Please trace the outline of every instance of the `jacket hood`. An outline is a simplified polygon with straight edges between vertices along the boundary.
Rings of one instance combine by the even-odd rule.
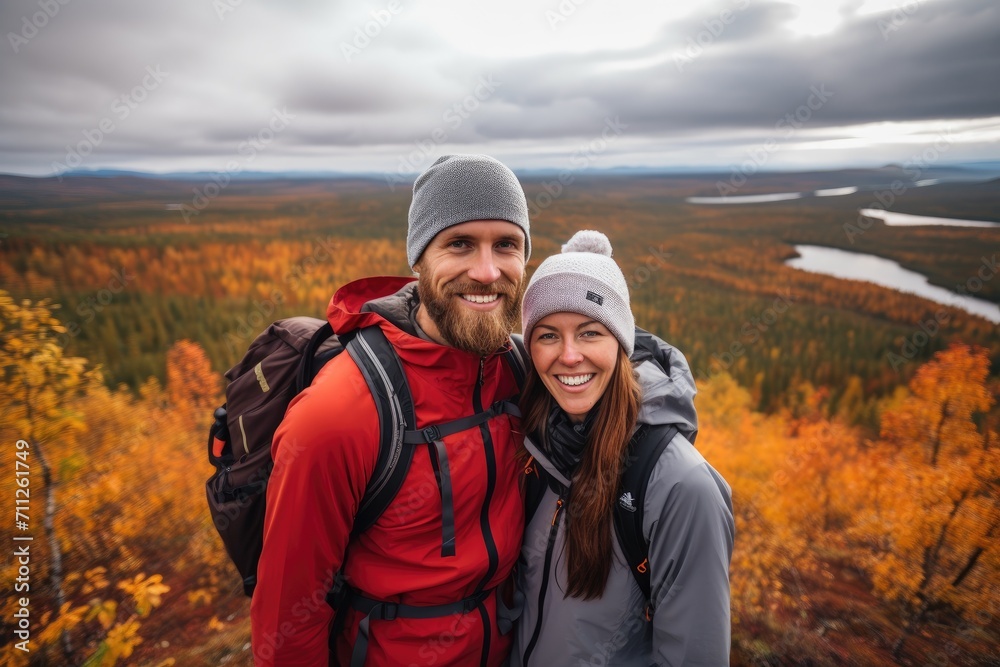
[[[698,433],[698,422],[694,401],[696,386],[687,360],[678,349],[654,335],[637,328],[636,333],[636,350],[631,359],[637,363],[636,368],[643,395],[638,422],[651,425],[674,424],[685,438],[693,444]]]
[[[378,325],[385,321],[411,335],[416,335],[409,320],[409,298],[416,298],[416,279],[411,277],[369,277],[350,282],[339,289],[332,298],[327,309],[327,318],[336,334],[343,334],[372,325]],[[377,301],[380,307],[373,307],[372,303]]]

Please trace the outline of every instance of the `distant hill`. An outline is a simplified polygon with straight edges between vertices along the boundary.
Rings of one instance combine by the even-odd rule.
[[[79,169],[65,172],[55,177],[63,179],[83,177],[98,178],[135,177],[153,179],[195,181],[208,180],[220,173],[216,171],[204,171],[148,172],[133,170],[105,169]],[[226,174],[233,180],[272,180],[277,179],[300,180],[356,178],[360,177],[373,178],[381,178],[383,174],[367,172],[309,171],[284,171],[278,172],[256,171],[240,171]]]
[[[682,166],[621,166],[605,169],[583,168],[536,168],[515,170],[519,177],[530,180],[570,175],[575,178],[583,176],[682,176],[725,181],[734,177],[746,176],[747,181],[743,187],[749,193],[765,188],[767,184],[778,181],[786,186],[797,180],[820,183],[828,187],[855,185],[860,187],[875,186],[900,178],[909,180],[936,179],[952,182],[981,180],[1000,177],[1000,161],[978,161],[952,164],[903,165],[892,163],[880,167],[848,168],[829,170],[784,170],[766,169],[766,163],[759,166],[761,170],[734,164],[732,168],[713,168]],[[233,181],[310,180],[314,181],[366,179],[384,181],[390,179],[398,185],[410,185],[419,173],[322,171],[242,171],[226,174]],[[8,178],[22,178],[34,181],[78,179],[101,179],[134,178],[165,181],[206,181],[218,176],[219,172],[197,171],[156,172],[108,168],[104,169],[78,169],[51,176],[27,176],[12,174],[0,174],[0,180]]]

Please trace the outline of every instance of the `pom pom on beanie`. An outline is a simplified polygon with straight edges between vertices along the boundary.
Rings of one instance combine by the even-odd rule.
[[[611,257],[613,251],[610,241],[607,236],[600,232],[591,230],[583,230],[578,232],[566,243],[562,245],[561,253],[580,252],[587,252]]]

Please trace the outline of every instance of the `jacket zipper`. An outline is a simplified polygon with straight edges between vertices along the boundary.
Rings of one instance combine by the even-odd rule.
[[[561,494],[556,503],[556,509],[553,516],[544,560],[542,584],[539,591],[537,609],[537,617],[532,635],[523,657],[522,664],[526,667],[539,638],[543,616],[544,601],[549,579],[553,550],[558,530],[558,524],[565,501]]]
[[[496,484],[496,457],[488,422],[479,426],[484,445],[487,469],[487,486],[483,504],[480,515],[480,526],[488,556],[488,567],[485,575],[476,588],[476,593],[482,592],[495,574],[498,568],[499,557],[495,541],[492,534],[489,519],[489,511]],[[480,357],[479,372],[473,395],[473,408],[475,413],[483,412],[482,405],[481,391],[484,381],[485,357]],[[485,667],[490,653],[491,631],[488,614],[482,614],[483,620],[484,642],[481,658],[481,664]]]

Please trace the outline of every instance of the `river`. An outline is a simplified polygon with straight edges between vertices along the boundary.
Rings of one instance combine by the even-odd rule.
[[[867,281],[903,292],[915,294],[933,301],[964,310],[969,313],[983,317],[994,323],[1000,323],[1000,305],[986,300],[958,294],[942,287],[930,284],[924,275],[901,267],[897,262],[872,255],[845,251],[827,247],[796,244],[795,248],[800,256],[786,261],[786,265],[801,270],[847,279]]]

